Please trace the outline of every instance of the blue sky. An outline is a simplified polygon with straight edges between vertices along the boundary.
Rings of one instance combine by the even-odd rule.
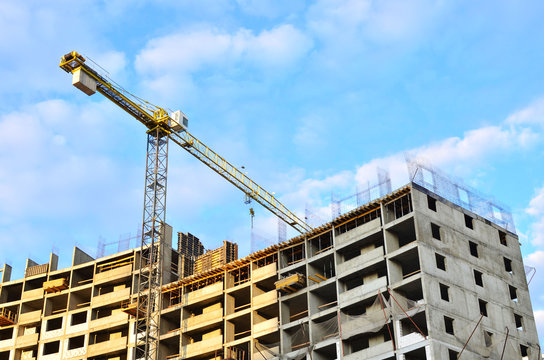
[[[99,236],[110,242],[141,227],[146,134],[143,127],[99,95],[88,98],[70,85],[70,77],[58,68],[59,56],[75,49],[104,66],[119,84],[157,105],[184,111],[189,116],[191,132],[236,165],[245,167],[250,177],[275,194],[288,206],[303,216],[306,205],[328,221],[330,193],[351,194],[359,184],[376,181],[376,166],[388,169],[396,187],[407,181],[403,154],[409,151],[512,207],[526,263],[538,269],[530,291],[542,339],[544,330],[544,69],[543,1],[315,1],[280,0],[120,1],[4,1],[0,2],[0,226],[1,263],[12,264],[16,277],[21,276],[27,256],[43,264],[53,248],[61,257],[61,266],[68,266],[74,244],[94,255]],[[250,250],[250,216],[242,194],[186,153],[172,146],[170,153],[167,221],[178,231],[188,231],[200,237],[209,249],[228,239],[239,242],[241,256]],[[276,221],[256,205],[255,233],[264,238],[276,238]]]

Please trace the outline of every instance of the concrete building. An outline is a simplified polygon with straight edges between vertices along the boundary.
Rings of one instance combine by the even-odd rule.
[[[387,195],[357,208],[310,232],[212,269],[183,277],[179,253],[171,249],[171,229],[167,228],[163,277],[160,349],[160,359],[356,359],[417,360],[483,359],[538,359],[540,348],[518,240],[514,233],[441,197],[419,185],[412,183]],[[39,265],[28,261],[24,279],[9,281],[10,268],[3,268],[0,293],[0,360],[41,359],[132,359],[135,339],[134,319],[123,311],[123,304],[136,297],[135,291],[139,248],[94,260],[76,248],[72,267],[58,270],[56,256],[52,255],[49,264]]]

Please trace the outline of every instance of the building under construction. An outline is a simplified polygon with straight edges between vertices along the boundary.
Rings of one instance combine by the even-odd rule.
[[[414,176],[415,182],[356,208],[307,233],[227,263],[219,261],[235,254],[235,246],[225,243],[217,262],[205,258],[200,242],[190,234],[178,234],[178,241],[194,242],[191,254],[172,250],[172,228],[163,225],[164,241],[160,244],[163,256],[159,351],[159,359],[385,359],[389,360],[514,359],[538,359],[540,348],[518,238],[505,217],[483,216],[472,199],[464,206],[444,195],[436,186]],[[57,256],[51,255],[49,263],[39,265],[28,259],[24,279],[10,280],[10,266],[4,266],[0,287],[0,360],[63,359],[133,359],[136,333],[133,303],[137,296],[137,283],[140,249],[129,250],[95,260],[75,247],[71,268],[57,269]],[[191,257],[193,275],[185,276],[189,268],[181,260]]]

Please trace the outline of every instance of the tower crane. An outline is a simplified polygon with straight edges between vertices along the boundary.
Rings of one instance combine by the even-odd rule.
[[[169,113],[165,109],[154,105],[128,92],[95,67],[90,65],[83,56],[74,50],[61,58],[59,67],[72,75],[72,84],[88,95],[99,92],[143,124],[147,129],[147,150],[143,218],[136,312],[136,346],[133,359],[158,360],[160,325],[160,310],[162,275],[162,258],[159,245],[163,237],[166,207],[167,171],[169,140],[184,149],[243,192],[247,199],[253,199],[300,233],[311,232],[312,228],[288,209],[271,194],[226,160],[187,131],[188,119],[180,110]]]

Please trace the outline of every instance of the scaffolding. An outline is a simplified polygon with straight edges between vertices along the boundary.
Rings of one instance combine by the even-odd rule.
[[[386,170],[377,167],[378,182],[374,184],[368,182],[365,184],[358,184],[355,193],[349,195],[341,198],[336,195],[333,190],[331,193],[331,199],[330,204],[332,221],[341,215],[353,210],[363,205],[371,202],[392,192],[392,185],[390,175]]]
[[[475,189],[463,183],[463,181],[448,175],[430,165],[421,159],[414,158],[407,154],[406,161],[411,182],[431,191],[456,205],[465,208],[482,217],[498,225],[515,234],[516,232],[512,214],[507,206],[500,204],[489,196],[481,194]]]
[[[238,246],[236,243],[224,240],[223,242],[223,246],[217,249],[208,251],[196,259],[194,265],[194,272],[195,274],[215,268],[224,265],[233,261],[237,260],[238,256]]]

